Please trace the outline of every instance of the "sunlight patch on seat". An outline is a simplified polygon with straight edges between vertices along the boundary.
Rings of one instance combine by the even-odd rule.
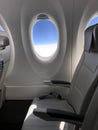
[[[27,114],[25,120],[33,113],[34,109],[38,108],[36,107],[38,106],[34,104],[30,106]]]
[[[65,122],[62,121],[60,124],[59,129],[60,130],[64,130]]]

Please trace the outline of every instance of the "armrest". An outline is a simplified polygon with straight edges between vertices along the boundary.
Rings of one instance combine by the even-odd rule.
[[[35,109],[33,113],[35,113],[33,114],[44,120],[49,121],[63,121],[76,125],[80,125],[81,126],[84,119],[84,116],[74,113],[61,110],[51,109],[47,108],[49,109],[37,109],[39,108]]]
[[[50,85],[67,85],[67,86],[71,85],[71,83],[66,81],[56,80],[45,80],[44,83]]]

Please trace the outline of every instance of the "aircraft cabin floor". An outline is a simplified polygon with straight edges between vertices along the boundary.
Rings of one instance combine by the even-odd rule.
[[[32,101],[28,100],[25,101],[21,100],[23,101],[12,100],[8,100],[6,101],[5,101],[3,106],[0,111],[0,130],[21,130],[21,127],[24,119],[27,112],[28,108],[30,105]]]

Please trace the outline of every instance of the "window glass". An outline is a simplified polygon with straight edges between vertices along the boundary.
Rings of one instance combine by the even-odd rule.
[[[0,32],[3,32],[4,30],[2,26],[0,24]]]
[[[98,16],[96,16],[92,18],[87,25],[87,27],[89,27],[98,23]]]
[[[43,58],[47,58],[55,54],[57,50],[58,46],[59,40],[58,30],[55,23],[51,20],[47,18],[45,19],[43,18],[42,20],[41,18],[36,20],[34,25],[32,27],[32,33],[31,31],[32,35],[31,37],[32,39],[32,43],[35,53],[39,56]]]

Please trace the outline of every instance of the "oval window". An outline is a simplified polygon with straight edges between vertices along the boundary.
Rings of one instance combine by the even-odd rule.
[[[4,28],[0,25],[0,32],[4,32]]]
[[[41,16],[38,17],[32,27],[31,34],[32,34],[31,37],[32,41],[33,49],[36,55],[42,58],[48,59],[49,58],[55,54],[57,50],[59,41],[59,36],[57,27],[55,23],[51,19],[44,15],[43,14],[41,18]]]
[[[93,25],[98,24],[98,15],[95,16],[88,22],[87,27],[89,27]]]

